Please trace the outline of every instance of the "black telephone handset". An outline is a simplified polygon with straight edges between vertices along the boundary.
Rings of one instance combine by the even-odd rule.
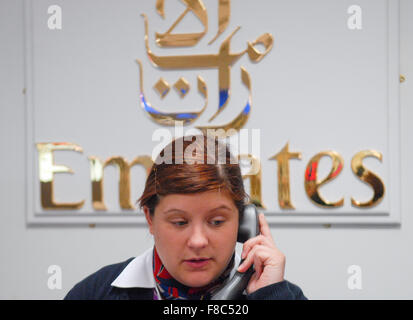
[[[242,294],[247,286],[250,279],[254,271],[253,266],[251,266],[246,272],[242,273],[237,271],[227,284],[220,289],[212,295],[211,300],[237,300],[241,298]],[[237,241],[242,243],[253,237],[258,236],[260,231],[259,228],[258,213],[255,205],[251,204],[245,207],[243,215],[241,220],[239,224],[238,236]],[[243,259],[241,263],[244,261]]]

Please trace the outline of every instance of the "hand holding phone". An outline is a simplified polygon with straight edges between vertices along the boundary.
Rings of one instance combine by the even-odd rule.
[[[254,272],[250,280],[246,289],[247,293],[251,293],[261,288],[274,283],[284,281],[285,258],[284,254],[277,248],[271,234],[271,231],[263,213],[259,213],[258,217],[260,229],[260,235],[247,240],[244,244],[241,257],[243,260],[238,269],[239,272],[244,272],[254,265]]]
[[[285,257],[276,247],[271,234],[268,224],[265,219],[264,214],[258,214],[256,207],[253,205],[248,205],[245,209],[239,225],[238,236],[237,242],[244,243],[241,263],[237,271],[227,284],[212,296],[211,300],[239,300],[245,288],[249,294],[263,287],[283,280],[284,275]]]

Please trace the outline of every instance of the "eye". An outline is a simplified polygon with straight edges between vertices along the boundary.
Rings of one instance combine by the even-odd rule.
[[[225,221],[224,219],[214,219],[210,221],[210,225],[211,224],[214,226],[218,226],[222,225]]]
[[[180,226],[179,227],[186,225],[184,224],[187,224],[187,221],[185,220],[177,220],[175,221],[171,221],[172,224],[176,226]]]

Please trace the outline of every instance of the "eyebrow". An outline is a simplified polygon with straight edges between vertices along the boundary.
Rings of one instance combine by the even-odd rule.
[[[172,212],[178,212],[187,213],[186,211],[181,209],[175,208],[171,208],[164,212],[164,214],[166,214]],[[208,211],[210,212],[220,209],[226,209],[231,211],[231,210],[228,206],[224,205],[220,205],[222,206],[219,206],[213,209],[212,209]]]

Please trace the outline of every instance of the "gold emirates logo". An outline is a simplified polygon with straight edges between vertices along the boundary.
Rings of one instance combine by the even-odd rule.
[[[269,52],[273,45],[273,36],[268,33],[263,33],[255,41],[247,43],[247,47],[243,52],[232,53],[230,49],[231,40],[239,28],[238,26],[221,44],[217,54],[186,55],[180,56],[157,56],[150,50],[148,35],[149,22],[145,14],[143,14],[145,33],[146,54],[152,64],[160,69],[174,70],[214,68],[218,70],[219,100],[218,108],[208,122],[212,122],[228,104],[230,96],[230,76],[231,66],[246,53],[252,62],[260,62]],[[148,174],[153,163],[152,157],[144,155],[137,157],[130,162],[120,156],[114,156],[102,162],[97,156],[89,156],[90,174],[92,185],[92,201],[94,210],[107,210],[103,194],[103,171],[108,164],[117,166],[120,174],[119,185],[119,206],[126,211],[136,209],[130,201],[130,171],[132,166],[141,165]],[[155,40],[159,47],[186,47],[196,45],[207,32],[208,26],[208,15],[202,0],[182,0],[186,7],[180,16],[165,33],[155,33]],[[324,199],[319,190],[321,186],[336,178],[343,171],[344,161],[340,154],[334,151],[325,151],[317,154],[309,160],[304,175],[304,188],[308,197],[313,203],[322,208],[342,207],[345,200],[331,201]],[[74,143],[36,143],[39,156],[39,174],[41,189],[41,204],[43,209],[50,210],[60,209],[67,210],[78,210],[84,205],[85,200],[74,203],[57,203],[53,197],[53,182],[55,173],[72,172],[69,167],[54,164],[53,152],[57,150],[67,150],[82,152],[82,148]],[[139,98],[142,109],[157,124],[164,126],[188,125],[194,123],[206,109],[208,102],[208,91],[206,83],[201,76],[197,77],[197,89],[205,101],[198,111],[184,112],[165,112],[151,105],[144,92],[142,62],[137,60],[140,78],[140,93]],[[373,189],[373,195],[370,200],[363,202],[351,198],[352,205],[359,208],[370,208],[376,205],[383,199],[385,187],[381,179],[363,165],[363,158],[370,157],[382,160],[381,152],[373,150],[364,150],[355,154],[351,161],[351,168],[355,176]],[[269,160],[277,160],[278,170],[278,204],[282,210],[295,209],[291,199],[290,186],[289,159],[301,159],[301,152],[290,152],[288,142],[284,148]],[[241,112],[229,122],[221,125],[210,125],[196,126],[196,128],[206,133],[210,130],[223,130],[226,137],[237,134],[245,125],[251,112],[251,79],[247,70],[241,66],[241,81],[249,91],[249,97]],[[259,160],[250,155],[240,155],[239,159],[246,158],[251,161],[252,171],[244,175],[245,179],[250,179],[250,194],[253,201],[265,209],[261,189],[261,165]],[[190,11],[202,22],[203,31],[196,33],[173,33],[174,29]],[[228,27],[230,16],[230,0],[220,0],[218,8],[218,32],[209,44],[213,43]],[[325,157],[331,158],[332,164],[329,174],[324,179],[318,179],[317,172],[320,160]],[[170,91],[170,84],[161,77],[153,86],[162,99]],[[191,88],[188,81],[182,77],[173,86],[183,98]],[[164,0],[156,0],[156,10],[161,17],[165,17]],[[256,48],[257,44],[264,46],[265,50],[261,52]]]

